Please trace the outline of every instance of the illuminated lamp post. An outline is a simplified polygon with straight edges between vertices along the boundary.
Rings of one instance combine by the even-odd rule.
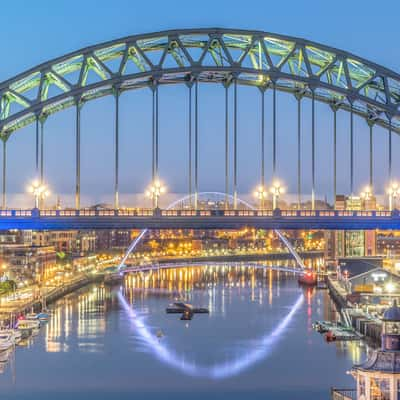
[[[364,208],[366,208],[366,205],[369,200],[371,200],[373,194],[372,189],[370,186],[366,186],[362,192],[361,191],[360,196],[363,200],[364,204]]]
[[[280,195],[284,193],[284,189],[281,185],[279,181],[275,181],[273,184],[273,185],[270,190],[271,194],[272,192],[273,200],[273,209],[276,209],[278,205],[278,200],[280,196]]]
[[[156,209],[159,207],[159,198],[164,192],[165,194],[166,189],[159,180],[155,180],[152,185],[146,192],[147,197],[150,197],[153,201],[153,208]]]
[[[264,209],[264,202],[268,195],[268,193],[263,185],[259,185],[255,191],[254,190],[254,195],[259,201],[259,207],[260,209]]]
[[[35,208],[39,210],[40,201],[45,199],[45,198],[49,196],[50,193],[46,185],[42,184],[38,181],[34,181],[28,188],[28,192],[32,194],[33,194],[35,201]]]
[[[395,201],[397,197],[398,197],[400,193],[400,189],[398,183],[396,182],[392,182],[391,185],[388,190],[389,200],[389,210],[392,211],[395,206]]]

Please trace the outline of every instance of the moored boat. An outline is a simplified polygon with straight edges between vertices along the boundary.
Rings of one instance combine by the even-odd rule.
[[[40,328],[40,322],[39,320],[21,319],[17,321],[17,329],[20,330],[29,330],[36,329]]]
[[[14,340],[13,336],[9,333],[1,333],[0,331],[0,352],[6,351],[7,350],[14,346],[15,343]]]
[[[298,279],[298,283],[303,285],[314,286],[317,284],[317,275],[311,271],[306,271],[308,272],[304,272]]]

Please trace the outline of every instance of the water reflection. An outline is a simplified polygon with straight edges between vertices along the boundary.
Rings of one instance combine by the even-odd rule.
[[[26,400],[26,394],[48,385],[57,392],[80,391],[82,387],[90,391],[114,393],[119,390],[129,393],[154,390],[154,376],[157,380],[157,388],[165,389],[165,393],[201,391],[210,393],[217,389],[221,392],[238,390],[238,395],[228,397],[237,400],[240,392],[254,386],[263,390],[293,389],[291,396],[279,398],[307,398],[310,389],[328,395],[330,385],[348,387],[354,382],[345,373],[353,363],[359,363],[365,356],[365,347],[360,343],[351,342],[326,344],[321,336],[311,329],[312,322],[318,319],[336,320],[337,313],[326,291],[304,290],[298,286],[296,276],[292,273],[246,268],[206,266],[127,275],[121,286],[115,287],[94,284],[60,300],[53,305],[50,319],[37,336],[28,340],[26,349],[19,349],[6,355],[0,354],[0,388],[5,397],[15,386],[22,394],[16,400]],[[193,321],[180,321],[178,315],[165,314],[165,307],[176,298],[182,298],[195,305],[210,307],[211,315],[195,315]],[[83,395],[73,396],[78,400],[93,398],[83,391]],[[159,329],[164,333],[163,337],[156,336]],[[33,400],[53,398],[36,396]],[[328,364],[329,375],[323,371]],[[105,399],[118,398],[111,395]],[[18,377],[15,383],[15,369]]]
[[[80,352],[95,352],[103,350],[103,346],[100,340],[104,335],[106,330],[106,309],[107,301],[106,297],[110,300],[111,296],[111,292],[103,286],[93,286],[90,290],[80,291],[75,295],[71,295],[59,301],[52,311],[50,320],[45,326],[45,340],[47,352],[66,352],[70,351],[70,343],[76,343]],[[70,338],[71,334],[75,337]]]

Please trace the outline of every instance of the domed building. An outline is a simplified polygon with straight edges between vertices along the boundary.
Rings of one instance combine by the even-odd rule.
[[[393,306],[386,310],[382,319],[382,342],[381,349],[374,351],[367,361],[362,364],[354,366],[351,371],[357,382],[357,400],[400,400],[400,309],[395,300]]]

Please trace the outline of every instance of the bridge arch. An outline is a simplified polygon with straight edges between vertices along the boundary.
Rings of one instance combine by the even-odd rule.
[[[201,197],[204,196],[207,200],[207,196],[211,195],[219,197],[221,200],[233,202],[236,201],[240,204],[243,205],[249,209],[253,210],[257,209],[253,205],[239,198],[235,198],[235,196],[220,192],[202,192],[197,195]],[[119,272],[124,266],[126,261],[130,255],[135,249],[136,247],[145,236],[148,230],[149,229],[143,229],[139,234],[130,244],[118,267]],[[300,268],[301,272],[305,270],[305,266],[303,262],[298,254],[291,244],[280,230],[276,229],[275,232],[287,248],[294,258]],[[167,208],[167,210],[174,209],[177,205],[181,205],[185,202],[189,202],[190,205],[192,200],[196,195],[197,197],[196,193],[191,195],[187,195],[183,197],[172,202]]]
[[[36,176],[44,180],[43,154],[44,126],[48,116],[70,107],[74,107],[76,116],[75,133],[75,209],[81,209],[81,108],[87,102],[108,95],[115,97],[114,170],[114,208],[119,209],[119,105],[121,93],[140,88],[149,88],[152,93],[152,182],[159,177],[159,85],[183,84],[188,87],[189,109],[194,108],[194,120],[198,119],[198,88],[200,84],[215,83],[225,86],[225,120],[228,121],[228,92],[233,86],[233,125],[231,134],[225,123],[225,189],[229,191],[228,177],[229,159],[228,137],[233,134],[233,196],[238,194],[237,119],[237,85],[246,85],[260,89],[261,109],[260,184],[265,185],[265,92],[272,91],[272,177],[277,177],[277,90],[293,94],[298,101],[297,164],[297,178],[298,205],[301,205],[301,103],[303,98],[311,99],[311,180],[311,205],[315,210],[316,190],[316,151],[315,138],[319,133],[315,121],[315,102],[322,102],[330,105],[333,112],[334,147],[333,198],[336,198],[336,117],[339,109],[350,113],[349,133],[350,137],[350,195],[356,192],[354,183],[355,163],[354,114],[367,120],[370,132],[369,185],[373,187],[373,126],[378,125],[388,130],[388,181],[392,184],[392,133],[400,133],[400,74],[385,67],[345,51],[300,38],[259,31],[217,28],[171,30],[130,36],[87,47],[43,63],[0,83],[0,138],[3,142],[3,158],[2,207],[6,209],[6,143],[13,133],[30,124],[36,124]],[[189,160],[189,193],[198,192],[198,124],[192,122],[192,112],[189,112]],[[194,100],[192,105],[192,89],[194,89]],[[190,172],[194,163],[194,175]]]
[[[357,113],[386,127],[391,126],[394,131],[400,132],[400,75],[394,71],[345,51],[300,38],[259,31],[215,28],[171,30],[130,36],[87,47],[43,63],[0,83],[0,132],[3,139],[7,138],[11,133],[25,126],[71,106],[78,106],[93,99],[108,95],[115,95],[128,90],[145,87],[155,89],[158,84],[184,83],[190,86],[195,82],[215,82],[227,85],[233,82],[259,87],[262,91],[270,88],[312,98]]]

